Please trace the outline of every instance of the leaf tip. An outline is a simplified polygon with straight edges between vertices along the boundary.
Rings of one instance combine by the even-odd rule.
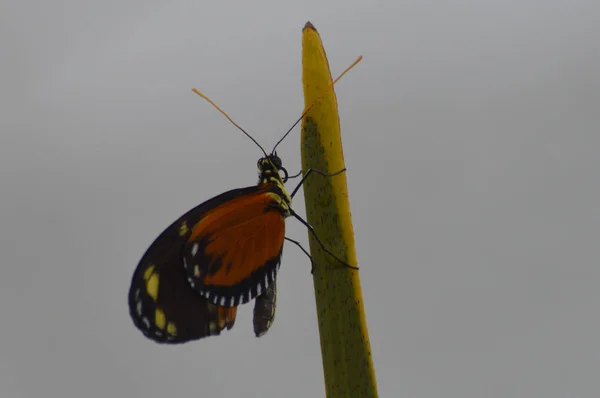
[[[316,29],[313,24],[309,21],[307,21],[303,29],[303,31],[307,29],[310,29],[316,31]]]

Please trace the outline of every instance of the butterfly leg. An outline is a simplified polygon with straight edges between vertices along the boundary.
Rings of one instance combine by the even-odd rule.
[[[314,265],[315,267],[314,261],[312,257],[302,245],[297,241],[287,237],[284,238],[284,239],[293,243],[299,247],[309,258],[311,262],[311,274],[315,273],[314,272]]]
[[[294,179],[298,177],[302,174],[302,170],[301,169],[298,173],[288,177],[288,179]]]
[[[313,227],[301,217],[292,209],[290,207],[290,214],[302,223],[310,232],[323,250],[332,257],[339,262],[345,266],[345,267],[353,269],[358,270],[359,268],[348,264],[335,255],[325,247],[318,237]]]
[[[315,173],[326,177],[332,177],[342,173],[346,171],[346,168],[343,169],[337,172],[330,174],[324,172],[319,170],[314,169],[310,168],[304,175],[300,181],[292,192],[290,196],[293,198],[294,196],[302,185],[303,183],[308,177],[311,173]]]

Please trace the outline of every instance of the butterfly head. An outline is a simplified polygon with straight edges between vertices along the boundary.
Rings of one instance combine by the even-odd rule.
[[[282,160],[278,157],[276,151],[271,154],[263,157],[258,160],[257,165],[259,172],[259,183],[265,183],[275,181],[281,183],[285,183],[288,179],[288,175],[287,171],[282,164]],[[280,170],[283,174],[283,179],[280,174]]]

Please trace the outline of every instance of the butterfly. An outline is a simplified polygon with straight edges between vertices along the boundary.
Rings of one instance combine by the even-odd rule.
[[[311,169],[290,178],[275,149],[302,119],[319,99],[309,106],[268,154],[257,141],[238,125],[208,97],[194,88],[195,93],[208,101],[261,149],[264,155],[257,162],[259,177],[257,185],[230,190],[204,202],[182,215],[157,237],[144,254],[134,272],[128,296],[129,312],[135,326],[148,338],[160,343],[181,343],[219,334],[225,329],[231,329],[234,325],[238,307],[255,299],[253,326],[256,337],[264,335],[273,323],[276,305],[276,277],[280,267],[284,240],[296,244],[310,257],[307,251],[296,241],[285,236],[285,219],[292,215],[306,226],[324,251],[347,267],[356,268],[345,263],[324,247],[312,227],[290,208],[292,199],[307,177],[313,173],[331,177],[346,170],[330,174]],[[291,194],[285,189],[285,182],[302,174],[302,179]],[[337,78],[328,89],[360,61],[361,56]]]
[[[275,280],[280,264],[285,234],[285,218],[290,215],[291,198],[283,185],[288,176],[279,157],[274,153],[258,160],[260,176],[258,185],[229,191],[210,199],[184,214],[161,233],[142,257],[134,273],[129,294],[130,314],[135,325],[149,338],[158,342],[179,343],[219,334],[224,328],[231,329],[235,322],[237,307],[259,297],[255,304],[254,319],[255,334],[259,336],[265,334],[274,319],[276,299]],[[284,171],[284,178],[278,173]]]

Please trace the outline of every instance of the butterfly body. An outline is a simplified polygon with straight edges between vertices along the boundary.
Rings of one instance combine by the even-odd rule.
[[[157,342],[178,343],[218,334],[224,329],[234,327],[237,306],[258,298],[255,309],[255,332],[257,336],[265,333],[273,321],[275,305],[275,280],[280,264],[285,232],[285,220],[290,214],[291,198],[284,186],[288,174],[276,154],[271,154],[257,161],[260,173],[258,185],[229,191],[210,199],[184,214],[161,233],[144,254],[134,273],[129,293],[130,314],[136,327],[149,338]],[[279,171],[284,173],[283,180]]]

